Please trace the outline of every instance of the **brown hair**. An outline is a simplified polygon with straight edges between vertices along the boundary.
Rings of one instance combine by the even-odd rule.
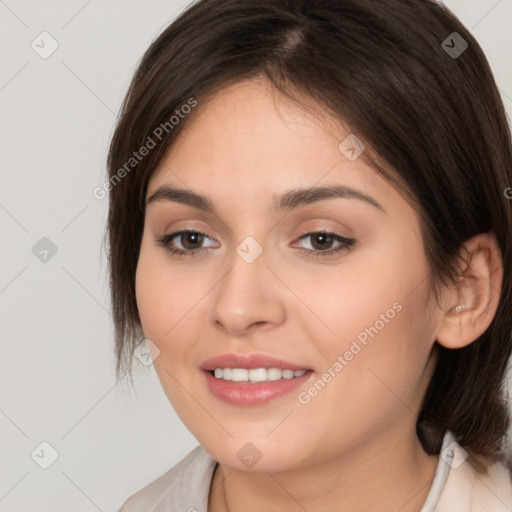
[[[108,254],[118,376],[130,367],[134,348],[144,339],[136,304],[135,275],[143,228],[147,185],[152,175],[191,116],[180,115],[178,123],[168,121],[186,104],[197,101],[196,111],[222,87],[246,79],[263,77],[302,106],[309,101],[343,122],[375,151],[376,159],[365,153],[371,164],[402,193],[418,212],[429,269],[429,283],[437,299],[440,285],[457,284],[461,244],[477,234],[491,231],[496,235],[503,257],[504,277],[498,310],[487,331],[465,348],[450,351],[437,344],[438,360],[417,421],[417,432],[427,453],[438,453],[446,429],[452,430],[464,447],[490,460],[498,460],[510,419],[503,388],[511,346],[512,304],[512,202],[505,197],[512,183],[512,152],[509,126],[499,92],[488,63],[477,41],[447,8],[430,0],[201,0],[191,5],[157,37],[143,56],[125,98],[108,156],[109,187]],[[151,139],[156,145],[128,172],[120,173],[138,149]],[[450,54],[449,48],[455,48],[454,31],[469,45],[460,55]]]

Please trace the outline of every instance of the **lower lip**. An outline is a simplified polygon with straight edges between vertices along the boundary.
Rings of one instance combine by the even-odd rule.
[[[313,372],[308,370],[304,375],[290,379],[282,379],[274,381],[259,382],[257,383],[228,381],[214,377],[209,371],[203,371],[210,391],[216,397],[226,402],[236,405],[246,406],[263,404],[279,396],[289,393],[298,387],[311,377]]]

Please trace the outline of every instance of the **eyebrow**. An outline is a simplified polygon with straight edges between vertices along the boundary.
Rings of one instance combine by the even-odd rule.
[[[293,189],[278,196],[274,196],[273,208],[273,212],[287,211],[312,204],[320,201],[332,199],[356,199],[367,203],[385,213],[387,211],[374,198],[356,189],[343,185],[325,186]],[[213,204],[207,197],[185,189],[177,188],[167,185],[163,185],[156,190],[146,201],[146,206],[161,201],[169,201],[181,203],[203,211],[217,215],[216,209]]]

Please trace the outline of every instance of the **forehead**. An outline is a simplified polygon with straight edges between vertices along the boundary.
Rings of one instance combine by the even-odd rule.
[[[328,119],[326,114],[318,109],[308,110],[285,96],[277,90],[266,80],[246,80],[228,86],[202,102],[200,98],[197,105],[171,150],[169,159],[173,161],[186,154],[187,158],[198,162],[207,161],[214,157],[224,160],[231,158],[241,160],[264,161],[271,154],[273,158],[286,156],[287,159],[311,159],[315,153],[336,147],[338,139],[348,132],[340,124]],[[325,129],[330,120],[332,125],[330,130]],[[312,152],[313,146],[317,146],[317,152]]]
[[[248,209],[253,202],[275,203],[275,197],[291,189],[318,186],[343,186],[356,188],[363,193],[379,196],[379,203],[403,200],[393,188],[361,157],[351,162],[338,147],[351,134],[341,122],[333,120],[320,110],[305,109],[282,94],[265,81],[250,80],[228,86],[204,102],[200,101],[177,139],[153,176],[148,187],[148,199],[160,186],[167,185],[189,189],[197,194],[212,197],[214,201],[238,203]]]

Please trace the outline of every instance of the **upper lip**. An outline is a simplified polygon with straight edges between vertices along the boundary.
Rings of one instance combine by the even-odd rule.
[[[200,365],[200,369],[206,371],[211,371],[217,368],[244,368],[248,369],[265,368],[275,368],[295,370],[309,369],[304,366],[294,364],[275,357],[263,354],[253,354],[243,355],[231,353],[226,354],[222,354],[211,358],[205,361]]]

